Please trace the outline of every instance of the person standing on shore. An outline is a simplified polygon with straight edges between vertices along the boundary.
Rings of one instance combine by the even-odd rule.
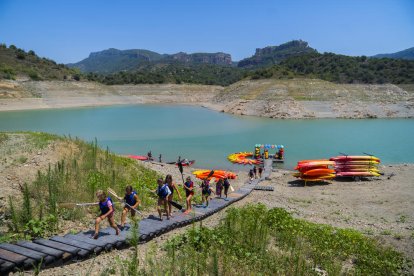
[[[257,169],[255,165],[253,168],[254,177],[256,180],[257,176]]]
[[[180,200],[182,200],[181,194],[180,193],[177,187],[173,182],[172,176],[169,174],[168,174],[165,179],[165,184],[167,184],[171,192],[167,198],[168,200],[168,207],[170,216],[172,217],[172,206],[171,201],[173,200],[174,190],[176,191]]]
[[[263,168],[261,167],[259,167],[258,172],[259,174],[259,178],[263,177],[262,176]]]
[[[159,158],[159,163],[162,163],[162,155],[160,153]]]

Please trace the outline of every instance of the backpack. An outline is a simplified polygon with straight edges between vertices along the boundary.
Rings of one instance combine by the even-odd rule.
[[[168,185],[166,184],[165,184],[160,188],[158,189],[157,193],[159,197],[164,198],[168,196],[168,188],[167,190]]]

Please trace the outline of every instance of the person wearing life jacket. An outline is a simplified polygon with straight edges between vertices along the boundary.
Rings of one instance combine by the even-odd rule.
[[[191,202],[192,198],[194,195],[194,184],[192,180],[191,182],[191,178],[189,175],[186,179],[186,182],[184,183],[184,187],[186,194],[186,211],[183,213],[187,214],[192,211],[192,206]]]
[[[222,196],[223,184],[223,180],[221,177],[216,183],[216,195],[220,196],[218,197],[221,198]]]
[[[158,186],[155,192],[158,196],[158,200],[157,209],[161,222],[163,220],[161,206],[163,206],[165,211],[166,211],[168,221],[170,218],[170,214],[169,209],[167,205],[168,199],[168,197],[171,193],[167,183],[164,183],[163,179],[159,178],[157,181]]]
[[[100,222],[107,218],[109,223],[111,227],[115,229],[116,233],[116,235],[119,235],[120,231],[120,230],[115,223],[114,218],[114,208],[113,203],[111,198],[106,196],[105,192],[101,190],[96,191],[96,195],[99,200],[98,204],[101,212],[100,216],[95,220],[95,232],[93,236],[94,239],[97,239],[99,235],[99,226]]]
[[[228,192],[230,185],[230,184],[227,177],[225,179],[224,177],[223,185],[224,189],[224,193],[226,200],[228,196]]]
[[[176,184],[174,183],[173,182],[172,176],[169,174],[168,174],[165,179],[164,183],[169,185],[168,186],[168,187],[171,193],[169,194],[167,198],[168,200],[168,207],[170,216],[172,217],[172,206],[171,202],[173,199],[174,191],[176,191],[180,200],[182,200],[181,194],[180,193],[178,189]]]
[[[204,208],[207,208],[209,204],[209,200],[212,192],[213,194],[214,192],[210,184],[209,180],[205,180],[207,179],[203,180],[201,187],[202,191],[202,204],[203,204],[205,200],[206,204],[205,206],[204,204]]]
[[[121,221],[121,225],[122,229],[125,226],[127,214],[130,210],[131,212],[131,217],[134,217],[136,213],[135,208],[136,210],[140,203],[140,201],[136,192],[133,189],[130,185],[126,187],[126,190],[125,195],[123,199],[127,204],[125,204],[122,212]],[[133,208],[132,210],[131,207]]]
[[[250,169],[248,174],[250,179],[250,181],[252,181],[254,177],[254,174],[253,169]]]

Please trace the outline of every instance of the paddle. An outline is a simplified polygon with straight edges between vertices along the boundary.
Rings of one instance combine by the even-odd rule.
[[[340,154],[347,157],[349,155],[344,153],[339,152],[339,154]]]
[[[367,155],[372,157],[373,156],[375,155],[363,152],[363,154]]]
[[[108,193],[112,194],[115,197],[120,201],[122,202],[136,212],[142,215],[143,214],[132,206],[130,205],[126,202],[120,197],[119,197],[113,189],[109,188],[108,189]]]
[[[171,205],[180,210],[182,210],[183,206],[176,202],[171,200],[172,201],[168,201],[172,204]],[[152,193],[156,193],[155,194],[157,193],[153,191],[148,188],[145,188]]]
[[[67,208],[82,207],[87,206],[91,206],[98,205],[98,203],[96,202],[94,203],[58,203],[59,208],[60,207]]]

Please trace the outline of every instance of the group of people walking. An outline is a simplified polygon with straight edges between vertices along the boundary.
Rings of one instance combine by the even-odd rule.
[[[167,175],[164,182],[162,178],[158,179],[158,186],[156,191],[155,191],[158,196],[158,202],[157,209],[159,216],[160,220],[162,220],[162,211],[161,207],[163,207],[166,213],[167,219],[170,219],[172,212],[173,193],[176,191],[180,200],[182,199],[180,192],[177,187],[177,186],[173,181],[171,175]],[[225,199],[227,197],[230,184],[227,178],[224,179],[219,179],[216,184],[216,192],[211,186],[210,181],[205,179],[199,187],[201,188],[202,200],[202,204],[205,209],[208,205],[213,193],[221,198],[224,190]],[[186,195],[186,211],[183,212],[187,214],[192,211],[192,200],[195,194],[195,185],[189,176],[185,180],[183,187],[185,191]]]
[[[251,170],[250,168],[249,175],[250,181],[252,181],[254,179],[261,178],[262,176],[262,175],[264,168],[260,166],[257,169],[257,166],[254,166]]]
[[[95,193],[99,201],[98,204],[101,212],[95,221],[95,232],[92,238],[97,239],[99,236],[99,226],[102,221],[107,219],[111,227],[115,229],[117,236],[125,225],[128,212],[131,212],[131,216],[134,217],[139,206],[140,200],[136,191],[134,191],[132,186],[127,186],[125,190],[125,194],[124,198],[117,197],[119,200],[123,200],[125,204],[122,211],[120,229],[115,222],[114,214],[115,212],[114,204],[111,198],[103,190],[99,190]],[[162,177],[157,180],[157,189],[153,192],[158,196],[157,209],[159,216],[159,220],[163,220],[163,208],[169,220],[172,216],[173,196],[176,191],[179,199],[183,200],[177,185],[173,181],[172,177],[169,173],[164,180]],[[203,207],[206,208],[209,204],[212,194],[214,194],[221,198],[224,190],[225,199],[227,199],[230,184],[227,178],[223,179],[219,179],[216,184],[216,188],[215,192],[209,180],[205,179],[199,187],[201,188],[202,200]],[[194,183],[191,179],[191,177],[187,177],[183,187],[186,194],[186,209],[183,213],[188,214],[192,209],[192,200],[195,194],[195,187]]]

